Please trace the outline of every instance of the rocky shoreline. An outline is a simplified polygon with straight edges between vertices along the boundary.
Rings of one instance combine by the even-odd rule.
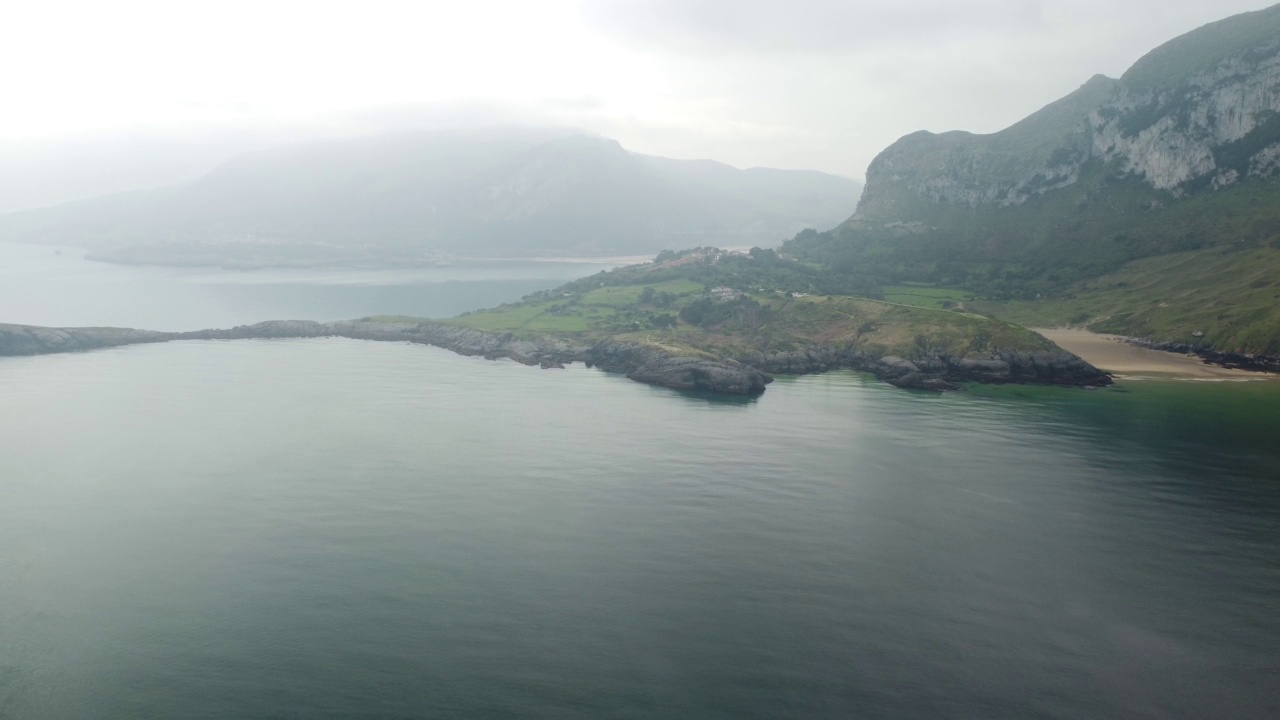
[[[1231,369],[1259,372],[1280,373],[1280,356],[1257,355],[1219,350],[1206,346],[1172,342],[1163,342],[1140,338],[1126,337],[1123,342],[1139,347],[1184,355],[1193,355],[1201,359],[1205,363]]]
[[[995,384],[1046,384],[1087,387],[1110,385],[1112,378],[1075,355],[1061,350],[1025,352],[1000,351],[957,357],[942,353],[911,359],[891,355],[875,356],[849,348],[816,346],[805,350],[738,358],[742,362],[766,371],[781,374],[808,374],[843,368],[867,372],[897,387],[934,390],[956,390],[961,383],[976,382]]]
[[[931,390],[954,390],[963,382],[1050,384],[1087,387],[1109,385],[1112,381],[1108,375],[1066,351],[993,352],[959,358],[941,354],[912,359],[890,356],[878,357],[847,347],[815,346],[796,351],[725,357],[681,355],[653,345],[607,339],[584,344],[553,336],[530,340],[507,333],[489,332],[447,323],[416,323],[272,321],[245,326],[189,332],[165,332],[110,328],[50,328],[0,324],[0,356],[36,355],[178,340],[231,340],[235,339],[341,337],[366,340],[412,342],[440,347],[464,355],[511,359],[524,364],[556,369],[574,361],[624,375],[638,382],[671,388],[743,395],[760,394],[773,379],[772,374],[809,374],[844,368],[867,372],[898,387]]]

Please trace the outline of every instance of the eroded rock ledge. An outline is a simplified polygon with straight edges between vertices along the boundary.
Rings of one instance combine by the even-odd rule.
[[[1129,337],[1122,340],[1127,343],[1143,348],[1196,356],[1206,363],[1227,368],[1263,372],[1280,373],[1280,356],[1258,355],[1218,350],[1207,346],[1170,342],[1159,342],[1146,339]]]
[[[580,344],[561,338],[521,339],[510,333],[488,332],[446,323],[416,323],[272,321],[227,329],[175,333],[113,328],[49,328],[0,324],[0,356],[35,355],[177,340],[339,337],[379,341],[405,341],[441,347],[464,355],[511,359],[524,364],[552,368],[576,361],[624,375],[639,382],[672,388],[747,395],[758,394],[773,380],[771,373],[805,374],[845,368],[869,372],[898,387],[938,390],[954,389],[962,382],[1054,384],[1080,386],[1110,385],[1111,377],[1066,351],[995,352],[958,358],[940,354],[924,358],[876,357],[849,347],[816,346],[797,351],[725,357],[679,354],[655,345],[609,340]]]
[[[839,368],[848,368],[868,372],[885,381],[900,387],[937,390],[950,390],[965,382],[1037,384],[1049,384],[1073,386],[1104,386],[1112,383],[1111,377],[1075,355],[1062,350],[1052,351],[1016,352],[999,351],[959,357],[941,353],[922,358],[909,359],[890,355],[878,357],[849,348],[835,348],[820,346],[794,352],[766,354],[740,360],[768,372],[792,374],[807,374]]]

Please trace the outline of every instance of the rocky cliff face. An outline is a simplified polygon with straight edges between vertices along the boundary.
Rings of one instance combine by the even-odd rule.
[[[1280,113],[1280,26],[1275,35],[1249,47],[1243,48],[1173,85],[1150,87],[1122,80],[1112,101],[1090,112],[1087,123],[1093,157],[1117,164],[1122,171],[1135,174],[1157,188],[1181,195],[1207,183],[1214,188],[1225,187],[1250,177],[1268,177],[1280,170],[1280,126],[1275,122]],[[1157,50],[1156,57],[1143,59],[1134,69],[1141,72],[1144,63],[1158,63],[1163,54]],[[1269,12],[1280,17],[1275,8]]]
[[[970,207],[982,205],[1018,205],[1030,197],[1076,182],[1091,153],[1092,142],[1084,122],[1089,112],[1111,97],[1118,81],[1099,75],[1070,95],[1001,132],[989,135],[954,132],[939,134],[922,131],[903,137],[876,157],[867,170],[868,181],[858,209],[858,215],[885,219],[908,218],[919,202]]]
[[[931,206],[1011,206],[1074,184],[1095,173],[1136,177],[1158,190],[1167,191],[1175,198],[1280,174],[1280,5],[1210,24],[1163,45],[1142,58],[1119,81],[1097,75],[1077,91],[1006,130],[990,135],[921,132],[906,136],[880,154],[868,169],[867,185],[855,218],[884,222],[902,222],[925,218]]]

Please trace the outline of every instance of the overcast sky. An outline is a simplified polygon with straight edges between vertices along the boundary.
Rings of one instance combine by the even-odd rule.
[[[1097,72],[1117,76],[1151,47],[1202,24],[1271,3],[1252,0],[972,0],[784,0],[464,0],[456,2],[234,2],[132,2],[122,0],[6,2],[0,27],[1,146],[36,146],[70,136],[114,137],[252,127],[302,135],[318,132],[412,127],[455,118],[494,121],[510,114],[581,126],[617,138],[631,150],[671,156],[715,158],[738,166],[813,168],[859,177],[876,153],[899,136],[918,129],[994,132],[1077,87]]]

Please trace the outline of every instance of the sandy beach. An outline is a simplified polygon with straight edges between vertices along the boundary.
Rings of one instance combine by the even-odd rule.
[[[1246,379],[1261,380],[1275,378],[1273,374],[1225,368],[1204,363],[1198,357],[1142,348],[1123,342],[1119,336],[1094,333],[1083,329],[1065,328],[1032,328],[1037,332],[1100,369],[1120,377],[1151,376],[1206,380],[1237,380]]]

